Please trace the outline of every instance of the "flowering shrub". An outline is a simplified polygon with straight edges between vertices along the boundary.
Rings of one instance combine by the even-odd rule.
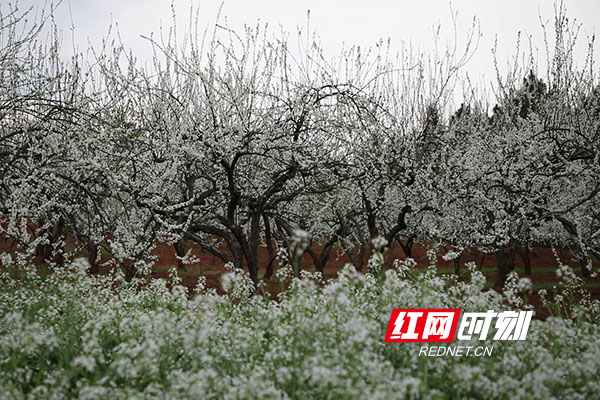
[[[319,274],[302,273],[300,278],[285,277],[289,287],[274,301],[252,293],[252,282],[245,273],[235,270],[223,277],[224,296],[200,282],[191,300],[173,271],[172,282],[156,279],[142,286],[140,281],[126,282],[118,272],[108,276],[88,276],[85,261],[78,260],[42,278],[34,269],[4,265],[0,298],[0,398],[57,398],[76,397],[84,399],[155,398],[366,398],[378,399],[405,398],[597,398],[600,394],[600,382],[597,378],[600,365],[600,303],[589,301],[573,303],[570,313],[532,321],[526,341],[481,342],[495,347],[490,357],[418,357],[420,343],[383,343],[385,332],[392,308],[461,308],[468,311],[531,309],[519,296],[531,289],[527,281],[510,275],[506,292],[482,291],[486,278],[473,268],[469,283],[436,274],[433,268],[417,273],[411,261],[395,263],[395,268],[383,271],[381,279],[372,273],[362,274],[349,264],[336,279],[324,283]],[[378,257],[371,258],[371,269],[379,274]]]

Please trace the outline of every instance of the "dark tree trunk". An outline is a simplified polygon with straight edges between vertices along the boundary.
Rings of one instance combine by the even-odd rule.
[[[250,277],[255,285],[259,284],[258,283],[258,270],[259,268],[258,263],[256,259],[248,259],[247,261]]]
[[[177,241],[174,245],[175,250],[178,257],[178,268],[181,272],[185,269],[185,265],[182,259],[186,254],[187,249],[186,240],[184,236]]]
[[[251,216],[250,236],[249,239],[248,248],[246,252],[246,259],[249,272],[251,278],[255,285],[258,283],[258,274],[259,270],[258,253],[259,242],[260,226],[260,218],[261,214],[257,212],[253,212]]]
[[[588,258],[583,251],[579,251],[578,258],[581,266],[582,272],[582,277],[587,278],[591,277],[591,272],[588,268],[587,263],[588,265]]]
[[[460,256],[461,258],[460,254],[459,256],[452,260],[453,261],[454,271],[454,272],[457,276],[460,275]]]
[[[53,234],[52,242],[55,244],[61,243],[64,238],[64,218],[61,216],[58,221]],[[51,246],[51,249],[54,253],[54,262],[58,265],[64,265],[64,242],[60,249],[54,249],[55,246]]]
[[[305,251],[311,256],[314,265],[317,271],[323,273],[326,266],[330,258],[333,247],[337,241],[339,232],[336,232],[333,237],[328,240],[323,246],[319,255],[309,246]]]
[[[97,261],[98,253],[98,244],[90,242],[87,247],[88,253],[88,261],[90,265],[89,272],[92,274],[98,274],[99,272],[99,265]]]
[[[40,258],[42,262],[46,262],[50,260],[50,257],[52,252],[52,248],[51,244],[38,244],[36,248],[35,254]],[[44,236],[48,233],[44,232]]]
[[[531,265],[531,260],[529,248],[527,244],[525,244],[525,246],[521,248],[522,247],[518,247],[517,250],[524,264],[525,274],[531,275],[532,274]]]
[[[48,240],[48,244],[41,244],[36,247],[36,255],[40,257],[42,262],[50,262],[54,261],[56,264],[61,265],[64,263],[63,249],[55,249],[55,245],[62,239],[64,227],[64,219],[60,217],[56,225],[43,231],[40,236],[46,236]]]
[[[413,248],[415,236],[411,236],[405,241],[407,242],[400,241],[402,240],[397,240],[400,245],[402,248],[405,255],[405,258],[412,258],[413,256]]]
[[[231,253],[232,251],[233,258],[233,262],[235,267],[241,269],[243,268],[243,258],[242,254],[243,252],[240,245],[234,241],[232,241],[229,246]]]
[[[580,262],[582,269],[582,277],[590,277],[590,272],[587,267],[587,256],[584,251],[579,244],[576,245],[577,257]],[[570,221],[563,217],[557,217],[557,220],[561,222],[566,231],[571,235],[573,239],[579,238],[578,230],[574,224]],[[567,264],[564,255],[564,249],[560,248],[560,259],[563,264]],[[577,244],[578,240],[574,240]]]
[[[51,245],[52,237],[50,229],[45,229],[36,236],[41,237],[47,237],[49,244],[39,244],[36,246],[35,253],[36,256],[40,257],[41,261],[44,262],[49,261],[51,253],[52,246]],[[42,221],[39,225],[43,225]]]
[[[494,287],[501,290],[504,286],[508,275],[514,268],[514,249],[512,248],[507,251],[506,253],[505,249],[499,249],[496,251],[497,263],[497,270]]]
[[[267,217],[266,214],[263,214],[263,220],[265,227],[265,238],[267,249],[269,261],[265,272],[264,279],[266,280],[270,279],[273,275],[274,271],[274,266],[275,256],[273,246],[273,241],[271,231],[271,226]]]
[[[322,272],[324,268],[324,266],[322,266],[320,258],[318,254],[310,247],[309,247],[304,251],[310,256],[312,260],[316,270]]]
[[[269,263],[268,263],[264,277],[265,280],[271,279],[274,273],[274,271],[276,256],[274,255],[269,258]]]
[[[125,274],[125,281],[130,283],[133,279],[135,275],[135,270],[134,263],[130,261],[129,261],[124,264]]]
[[[452,265],[454,270],[454,274],[457,275],[461,274],[460,273],[460,260],[462,252],[461,251],[457,257],[452,259]],[[452,251],[452,246],[449,248],[448,246],[444,245],[442,246],[446,253]]]
[[[348,250],[349,257],[351,261],[355,267],[358,272],[362,272],[364,264],[364,259],[367,248],[368,247],[364,244],[360,244],[359,249],[356,253],[353,253],[351,249]]]
[[[184,233],[187,239],[189,239],[201,246],[201,248],[207,251],[221,260],[225,263],[232,262],[236,268],[243,269],[243,250],[241,245],[243,238],[239,238],[241,229],[237,229],[237,227],[232,225],[227,227],[228,231],[212,226],[202,225],[197,225],[192,227]],[[218,247],[208,242],[202,237],[197,235],[196,232],[201,232],[224,240],[232,255],[232,259]]]

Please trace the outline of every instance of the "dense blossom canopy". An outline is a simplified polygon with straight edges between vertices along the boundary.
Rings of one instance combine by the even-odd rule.
[[[449,109],[449,102],[461,78],[460,72],[473,50],[473,35],[461,54],[456,47],[423,55],[406,46],[395,56],[383,42],[370,51],[354,47],[329,61],[316,43],[301,35],[301,51],[290,51],[287,38],[271,37],[265,29],[248,29],[241,35],[219,26],[210,40],[189,35],[183,45],[175,41],[175,31],[152,42],[156,55],[148,66],[107,40],[104,48],[65,62],[59,55],[58,39],[40,40],[46,27],[11,9],[0,19],[0,211],[3,217],[0,233],[18,240],[20,246],[49,260],[60,261],[66,231],[89,253],[93,269],[103,250],[116,262],[127,261],[143,269],[157,240],[174,245],[183,265],[190,260],[187,243],[191,240],[224,261],[248,269],[253,281],[258,282],[258,247],[266,243],[272,261],[277,256],[273,243],[292,252],[294,232],[300,229],[310,234],[310,240],[324,243],[321,255],[309,250],[318,270],[323,270],[335,245],[347,251],[359,271],[375,237],[385,237],[389,246],[401,245],[409,257],[413,241],[423,238],[434,239],[458,254],[468,245],[495,252],[499,260],[498,285],[502,285],[517,253],[537,243],[571,248],[589,274],[590,256],[598,256],[600,245],[600,91],[591,53],[584,66],[576,66],[572,55],[578,32],[559,10],[555,23],[555,48],[549,51],[545,77],[536,65],[515,64],[514,70],[497,81],[493,108],[483,99],[469,94],[458,110]]]

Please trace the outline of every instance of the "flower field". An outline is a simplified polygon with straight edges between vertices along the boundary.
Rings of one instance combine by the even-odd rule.
[[[472,266],[470,282],[458,282],[449,275],[438,276],[433,265],[424,272],[415,271],[412,261],[394,263],[395,267],[382,273],[380,253],[370,259],[369,272],[361,274],[348,264],[335,279],[324,282],[319,274],[303,273],[301,278],[293,278],[289,265],[276,274],[285,289],[275,301],[254,293],[254,285],[246,273],[234,268],[222,277],[223,296],[199,282],[192,299],[174,272],[168,279],[124,281],[122,273],[94,277],[85,272],[89,266],[82,258],[42,278],[33,268],[20,268],[13,264],[3,270],[0,309],[0,397],[4,399],[47,399],[74,398],[91,399],[239,398],[258,399],[350,399],[357,398],[386,399],[404,398],[425,399],[467,398],[500,399],[597,398],[600,394],[600,302],[583,299],[574,301],[578,288],[577,280],[564,265],[565,290],[560,300],[548,299],[544,304],[551,316],[543,321],[533,318],[526,341],[469,343],[494,347],[491,357],[418,357],[419,343],[383,343],[392,308],[459,308],[470,311],[529,309],[526,299],[532,283],[511,273],[504,291],[483,290],[485,277]],[[9,264],[9,258],[4,255],[3,264]]]

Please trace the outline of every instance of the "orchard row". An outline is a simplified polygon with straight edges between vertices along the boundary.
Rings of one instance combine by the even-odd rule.
[[[407,45],[395,53],[384,41],[367,51],[356,46],[328,59],[311,35],[275,37],[263,28],[250,28],[239,34],[218,25],[211,39],[188,34],[185,41],[177,41],[174,29],[151,41],[155,53],[151,61],[141,62],[108,37],[103,48],[65,57],[54,28],[18,11],[8,12],[0,20],[0,211],[3,217],[0,234],[14,239],[27,255],[60,262],[67,232],[90,256],[92,270],[97,270],[101,255],[142,268],[158,240],[174,245],[183,266],[192,259],[186,244],[191,240],[222,260],[247,269],[255,283],[259,280],[258,248],[266,245],[272,261],[278,256],[277,245],[292,254],[303,240],[320,242],[323,251],[312,255],[317,270],[323,271],[335,247],[347,251],[359,271],[376,238],[384,238],[389,246],[401,245],[408,256],[417,238],[438,239],[457,257],[465,247],[477,247],[498,257],[497,286],[502,286],[517,254],[534,245],[569,247],[588,275],[592,259],[600,253],[600,89],[591,51],[584,64],[574,62],[578,30],[559,9],[555,19],[555,31],[547,34],[547,65],[519,61],[492,86],[494,97],[479,95],[488,89],[471,85],[461,70],[476,48],[477,30],[460,46],[423,53]],[[517,49],[514,60],[534,59]],[[451,106],[461,87],[462,106]]]

